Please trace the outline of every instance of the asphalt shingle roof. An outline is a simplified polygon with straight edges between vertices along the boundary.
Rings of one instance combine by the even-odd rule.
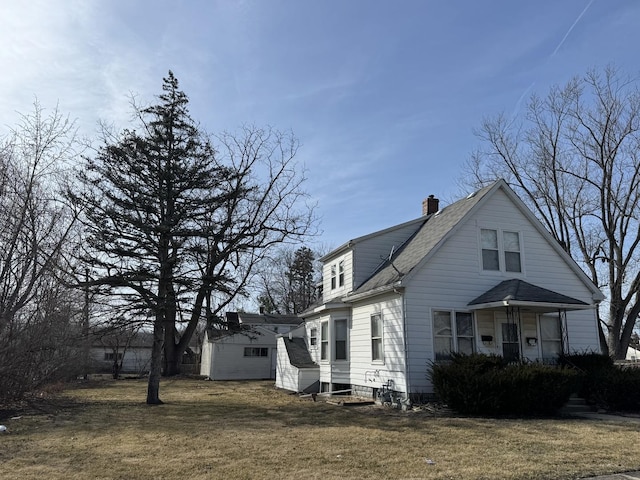
[[[508,301],[514,301],[544,303],[574,305],[589,305],[580,300],[546,289],[518,279],[510,279],[502,282],[470,302],[468,306]]]
[[[284,342],[291,365],[292,365],[298,368],[318,368],[318,365],[312,360],[306,345],[305,339],[297,337],[291,338],[283,337]]]
[[[365,292],[396,283],[413,270],[443,239],[495,185],[495,183],[461,200],[449,205],[437,213],[424,217],[424,223],[411,238],[395,252],[391,259],[386,261],[373,275],[354,291],[353,295]]]

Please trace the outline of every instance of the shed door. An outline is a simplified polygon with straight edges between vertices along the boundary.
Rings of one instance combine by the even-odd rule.
[[[270,378],[275,380],[276,376],[277,358],[277,349],[275,348],[271,348],[271,363]]]

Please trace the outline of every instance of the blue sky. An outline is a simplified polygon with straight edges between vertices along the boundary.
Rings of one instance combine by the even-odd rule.
[[[47,109],[58,108],[76,119],[83,134],[94,135],[99,119],[124,129],[130,118],[129,93],[149,102],[160,92],[161,79],[171,68],[190,98],[192,115],[210,132],[233,130],[245,123],[293,131],[302,143],[297,159],[307,167],[307,190],[317,203],[323,234],[316,242],[335,247],[352,238],[420,216],[422,199],[433,193],[446,205],[460,194],[456,182],[463,173],[463,164],[479,143],[473,133],[484,117],[504,111],[511,115],[521,111],[530,93],[545,94],[550,86],[611,63],[632,75],[638,74],[638,46],[640,42],[640,3],[636,0],[424,0],[420,1],[326,0],[167,1],[163,0],[37,0],[14,2],[0,1],[0,131],[4,132],[18,120],[17,112],[30,113],[35,97]]]

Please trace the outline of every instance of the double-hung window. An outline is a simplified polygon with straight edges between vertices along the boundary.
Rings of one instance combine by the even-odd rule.
[[[310,331],[310,346],[314,348],[317,346],[317,328],[311,328]]]
[[[483,270],[496,271],[500,271],[498,240],[498,234],[497,230],[483,229],[481,231],[482,253],[482,264]]]
[[[371,316],[371,347],[372,361],[384,361],[383,340],[383,325],[382,318],[381,314],[378,313]]]
[[[482,270],[488,271],[522,272],[520,236],[518,232],[510,231],[504,231],[493,229],[481,229]]]
[[[433,312],[433,323],[434,339],[435,361],[451,359],[451,353],[456,352],[466,354],[471,354],[475,352],[474,328],[472,314],[468,312],[439,310]]]
[[[328,360],[328,349],[329,345],[328,330],[328,322],[321,322],[321,360]]]
[[[335,265],[331,265],[331,288],[332,290],[336,288],[336,265],[334,264]]]
[[[519,235],[517,232],[507,231],[503,231],[503,239],[505,263],[505,270],[508,272],[521,272],[521,266],[520,243]]]
[[[343,319],[339,320],[334,320],[334,332],[335,348],[334,353],[335,360],[347,360],[347,319]]]
[[[338,265],[338,283],[339,287],[345,286],[344,285],[344,261],[340,261]]]

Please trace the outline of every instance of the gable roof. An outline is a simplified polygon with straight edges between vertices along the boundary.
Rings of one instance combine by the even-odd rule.
[[[503,179],[499,179],[490,185],[483,188],[431,215],[424,217],[426,221],[412,237],[396,251],[392,258],[384,262],[373,275],[344,298],[345,301],[354,300],[392,288],[401,287],[421,265],[429,259],[455,230],[462,224],[467,217],[498,190],[502,190],[538,231],[564,260],[572,270],[592,292],[594,301],[599,302],[605,297],[585,273],[544,227],[531,211]]]
[[[394,284],[400,281],[414,270],[446,237],[475,206],[496,186],[494,184],[478,191],[450,205],[439,211],[424,218],[424,223],[411,238],[395,252],[392,258],[385,261],[377,271],[350,295],[356,295]]]
[[[534,307],[543,307],[551,309],[574,309],[591,308],[592,306],[580,300],[543,288],[518,279],[509,279],[501,282],[497,285],[467,304],[475,309],[486,308],[493,308],[501,306]]]
[[[287,337],[282,337],[286,348],[290,364],[298,368],[318,368],[318,364],[314,363],[307,348],[304,338],[298,337],[289,338]]]

